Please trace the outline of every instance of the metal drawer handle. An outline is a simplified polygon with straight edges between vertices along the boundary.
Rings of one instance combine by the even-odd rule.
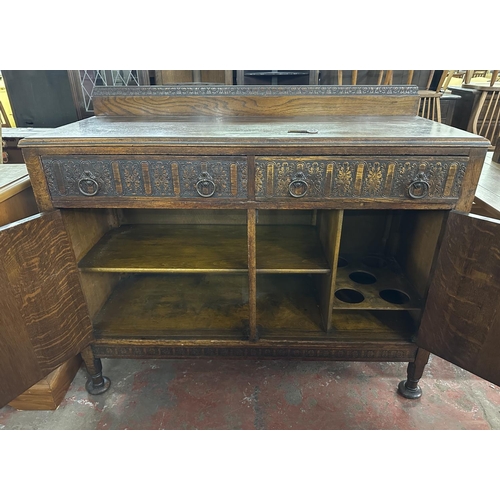
[[[196,190],[199,195],[206,198],[213,196],[216,190],[216,186],[212,178],[208,172],[204,172],[200,175],[199,179],[195,185]]]
[[[300,198],[306,195],[309,186],[305,179],[305,174],[302,172],[297,172],[290,183],[288,187],[289,192],[292,197],[296,198]]]
[[[409,184],[408,189],[408,194],[410,198],[415,199],[420,199],[426,197],[429,193],[430,185],[427,177],[424,172],[420,172],[413,181]]]
[[[79,190],[82,195],[87,196],[94,196],[98,193],[99,189],[99,184],[96,179],[93,173],[89,171],[84,171],[83,175],[79,180],[77,185]]]

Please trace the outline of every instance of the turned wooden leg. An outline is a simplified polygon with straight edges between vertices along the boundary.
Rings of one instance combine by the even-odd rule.
[[[418,384],[429,358],[430,353],[428,351],[419,348],[417,351],[415,361],[408,364],[407,375],[407,380],[400,381],[398,388],[398,392],[404,397],[410,399],[416,399],[421,397],[422,392]]]
[[[87,371],[90,376],[86,384],[86,389],[89,394],[96,395],[102,394],[108,390],[111,384],[110,379],[102,375],[102,364],[100,359],[95,357],[90,346],[89,346],[83,350],[81,354],[86,367]]]

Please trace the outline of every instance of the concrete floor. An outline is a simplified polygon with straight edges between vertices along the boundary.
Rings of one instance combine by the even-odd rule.
[[[0,429],[387,429],[500,429],[500,388],[474,376],[432,355],[421,382],[423,397],[419,400],[406,400],[396,393],[397,384],[406,375],[406,363],[385,363],[211,360],[103,360],[104,372],[113,381],[110,390],[101,396],[89,396],[84,387],[86,378],[83,369],[79,371],[60,407],[54,411],[19,411],[7,406],[0,410]]]

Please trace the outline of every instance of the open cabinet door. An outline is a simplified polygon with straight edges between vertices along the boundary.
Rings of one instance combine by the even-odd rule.
[[[5,405],[51,372],[64,362],[79,353],[92,340],[92,327],[81,287],[75,258],[59,210],[44,214],[39,214],[0,228],[0,408]]]
[[[438,356],[495,384],[500,385],[500,221],[469,214],[450,212],[443,238],[417,339],[417,345]]]

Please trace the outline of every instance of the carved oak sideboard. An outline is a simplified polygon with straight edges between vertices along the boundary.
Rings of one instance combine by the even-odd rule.
[[[411,399],[421,395],[418,383],[430,352],[500,385],[498,304],[500,269],[500,227],[497,222],[468,214],[489,142],[478,136],[418,117],[418,95],[416,86],[174,87],[97,88],[94,98],[96,116],[20,141],[41,214],[0,230],[2,310],[11,311],[15,302],[21,312],[4,315],[0,343],[1,401],[2,405],[71,356],[81,351],[90,375],[87,387],[92,394],[104,392],[111,382],[102,374],[100,358],[230,357],[237,358],[400,361],[409,362],[407,379],[399,385],[400,394]]]

